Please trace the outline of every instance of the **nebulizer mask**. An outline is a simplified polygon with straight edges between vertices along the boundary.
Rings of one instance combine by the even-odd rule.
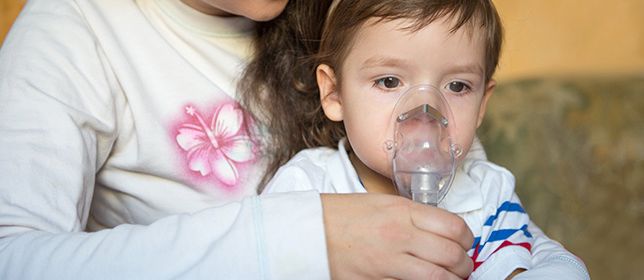
[[[454,179],[456,167],[456,160],[461,154],[461,149],[454,141],[455,123],[449,106],[444,97],[438,89],[430,85],[418,85],[411,88],[400,96],[394,108],[391,121],[394,128],[393,139],[386,140],[385,148],[389,151],[393,169],[393,179],[399,194],[420,203],[437,206],[446,195]]]

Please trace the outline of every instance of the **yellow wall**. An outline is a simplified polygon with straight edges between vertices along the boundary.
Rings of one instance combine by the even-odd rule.
[[[508,79],[539,75],[565,75],[615,73],[629,73],[636,72],[644,74],[644,0],[622,0],[616,1],[594,0],[493,0],[505,24],[506,42],[497,74],[497,79],[501,81]]]
[[[582,74],[644,72],[644,15],[644,0],[622,0],[616,1],[594,0],[494,0],[504,22],[506,31],[506,42],[497,79],[502,80],[532,76]],[[25,0],[0,0],[0,43],[4,36]]]
[[[2,43],[5,35],[8,31],[13,21],[19,12],[26,0],[0,0],[0,43]]]

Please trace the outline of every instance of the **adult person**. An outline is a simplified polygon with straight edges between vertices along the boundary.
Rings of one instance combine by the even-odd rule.
[[[373,195],[320,195],[313,191],[256,197],[257,175],[265,166],[260,146],[264,135],[254,133],[253,123],[236,100],[237,81],[252,52],[255,22],[269,20],[281,14],[288,1],[162,0],[33,0],[27,3],[0,51],[0,268],[0,279],[136,278],[151,279],[179,278],[290,279],[313,275],[366,275],[376,270],[380,279],[408,269],[426,269],[427,262],[407,253],[408,246],[424,245],[448,261],[426,272],[449,280],[468,275],[472,265],[464,251],[444,252],[445,244],[471,245],[472,237],[462,220],[442,210],[420,206],[397,196]],[[289,5],[311,5],[307,12],[325,12],[329,1],[292,1]]]

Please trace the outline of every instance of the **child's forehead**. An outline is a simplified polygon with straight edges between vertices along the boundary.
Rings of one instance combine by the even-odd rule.
[[[448,16],[444,16],[420,25],[417,19],[405,18],[392,19],[372,18],[369,19],[357,28],[355,35],[350,45],[353,48],[356,42],[363,40],[367,36],[372,37],[376,36],[385,37],[390,40],[398,40],[402,38],[408,38],[420,36],[428,33],[439,41],[441,38],[445,40],[456,37],[464,43],[469,43],[484,42],[485,40],[483,29],[479,25],[469,24],[457,25],[456,19]],[[479,46],[485,48],[485,43]],[[388,39],[382,42],[387,43]],[[431,32],[426,31],[431,30]]]
[[[357,29],[358,33],[366,28],[382,25],[386,25],[393,30],[403,31],[410,33],[414,33],[427,28],[436,28],[436,26],[446,27],[449,33],[456,33],[462,31],[471,35],[483,33],[484,29],[481,24],[477,24],[475,18],[471,18],[465,22],[460,22],[460,19],[452,15],[444,15],[439,17],[430,19],[422,19],[405,17],[393,18],[371,17],[361,24]]]
[[[347,56],[343,66],[350,64],[358,64],[360,69],[369,69],[373,67],[391,67],[401,69],[411,69],[415,67],[427,68],[427,63],[432,63],[432,70],[437,65],[441,65],[441,69],[465,65],[468,71],[458,71],[484,74],[483,67],[485,60],[485,53],[486,47],[482,32],[471,32],[464,26],[456,30],[452,30],[453,24],[449,18],[437,20],[418,29],[411,28],[412,21],[408,19],[385,20],[371,19],[358,29],[355,38],[348,50]]]

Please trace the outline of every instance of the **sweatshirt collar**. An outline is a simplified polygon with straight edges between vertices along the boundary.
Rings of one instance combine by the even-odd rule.
[[[180,25],[196,33],[208,36],[215,36],[219,37],[224,36],[244,36],[254,31],[255,23],[251,20],[241,16],[223,17],[208,15],[198,11],[179,0],[138,0],[141,1],[152,1],[153,6],[157,7],[163,15],[167,16],[171,20]]]

